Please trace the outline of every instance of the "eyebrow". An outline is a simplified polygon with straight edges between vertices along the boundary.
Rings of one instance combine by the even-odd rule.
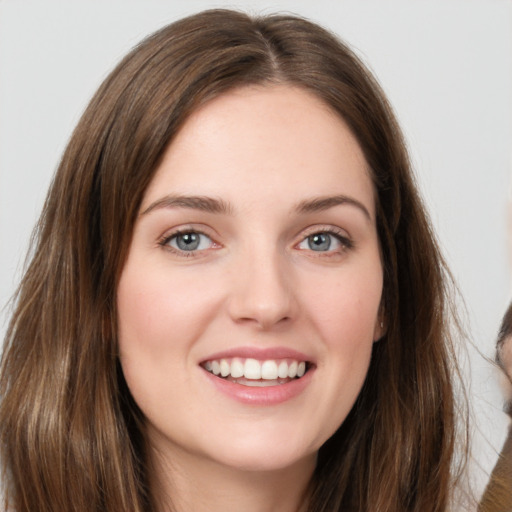
[[[231,215],[233,211],[231,204],[219,198],[204,196],[167,195],[154,202],[143,211],[140,215],[145,215],[155,210],[165,208],[181,208],[198,210],[210,213]],[[359,201],[351,197],[343,195],[336,195],[334,196],[323,196],[301,201],[294,209],[297,213],[302,214],[320,212],[344,204],[353,206],[359,209],[369,221],[373,220],[367,208]]]
[[[223,214],[232,214],[232,207],[226,202],[221,199],[204,196],[168,195],[155,201],[140,214],[145,215],[157,209],[166,208],[182,208],[198,210],[210,213]]]
[[[319,197],[308,200],[301,201],[296,208],[297,212],[302,213],[311,213],[323,211],[339,205],[347,204],[355,207],[359,209],[369,221],[373,221],[369,211],[363,203],[351,197],[343,195],[336,195],[332,196]]]

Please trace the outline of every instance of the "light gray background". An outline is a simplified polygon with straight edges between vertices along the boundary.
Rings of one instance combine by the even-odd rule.
[[[508,0],[391,0],[357,1],[301,0],[217,2],[198,0],[183,2],[149,0],[104,2],[93,0],[73,2],[0,0],[0,308],[6,304],[19,278],[30,234],[41,207],[52,175],[71,132],[89,98],[114,64],[146,34],[181,16],[209,7],[237,7],[254,12],[292,11],[326,25],[354,46],[378,77],[395,108],[409,142],[415,168],[443,249],[466,301],[468,329],[477,349],[487,356],[492,356],[496,331],[511,294],[508,244],[509,192],[512,161],[512,1]],[[501,410],[501,396],[495,372],[476,349],[470,348],[472,395],[476,417],[474,489],[481,489],[504,437],[507,421]],[[0,334],[4,333],[8,310],[0,314]]]

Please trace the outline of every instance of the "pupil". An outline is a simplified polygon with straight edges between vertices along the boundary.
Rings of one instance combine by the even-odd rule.
[[[199,246],[200,238],[197,233],[189,233],[178,236],[176,241],[179,249],[187,251],[195,250]]]
[[[330,236],[324,233],[320,233],[312,235],[308,238],[309,248],[315,251],[324,251],[330,249],[331,241]]]

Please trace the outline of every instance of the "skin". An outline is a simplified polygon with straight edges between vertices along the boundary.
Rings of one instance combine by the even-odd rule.
[[[505,409],[509,415],[512,415],[512,408],[510,405],[512,401],[512,302],[508,308],[503,318],[500,335],[499,335],[496,348],[496,354],[497,360],[503,371],[502,378],[502,382],[506,404]]]
[[[501,347],[500,348],[500,358],[509,381],[503,386],[507,388],[506,396],[510,399],[512,394],[512,392],[510,389],[512,381],[512,334],[504,339]]]
[[[479,504],[478,512],[498,512],[504,510],[510,510],[512,506],[512,428],[509,423],[509,429],[507,438],[504,443],[500,455],[491,475],[487,486]],[[503,325],[504,331],[497,344],[497,354],[500,365],[503,370],[502,380],[505,402],[505,411],[512,417],[512,334],[511,330],[512,322],[512,305],[510,305],[503,320]]]
[[[375,218],[374,191],[364,154],[343,120],[312,94],[290,86],[245,87],[222,95],[202,107],[188,119],[168,149],[145,195],[118,288],[119,340],[120,360],[129,389],[146,418],[162,511],[172,495],[174,506],[181,511],[239,511],[242,502],[245,511],[297,511],[304,502],[318,450],[346,418],[364,382],[374,342],[382,336],[380,309],[383,276]],[[200,364],[217,352],[241,348],[252,350],[281,348],[300,351],[312,363],[306,387],[290,399],[271,405],[243,403],[220,391]],[[178,249],[176,231],[202,233],[198,250],[185,252]],[[222,201],[223,212],[188,201],[172,202],[168,196],[200,196]],[[317,251],[308,236],[334,231],[329,249]],[[337,196],[349,198],[346,202],[332,201],[311,207],[311,200]]]

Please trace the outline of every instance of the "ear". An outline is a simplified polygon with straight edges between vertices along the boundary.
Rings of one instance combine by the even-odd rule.
[[[386,335],[387,331],[387,323],[384,312],[382,307],[381,307],[377,316],[375,323],[373,339],[374,342],[378,342]]]

